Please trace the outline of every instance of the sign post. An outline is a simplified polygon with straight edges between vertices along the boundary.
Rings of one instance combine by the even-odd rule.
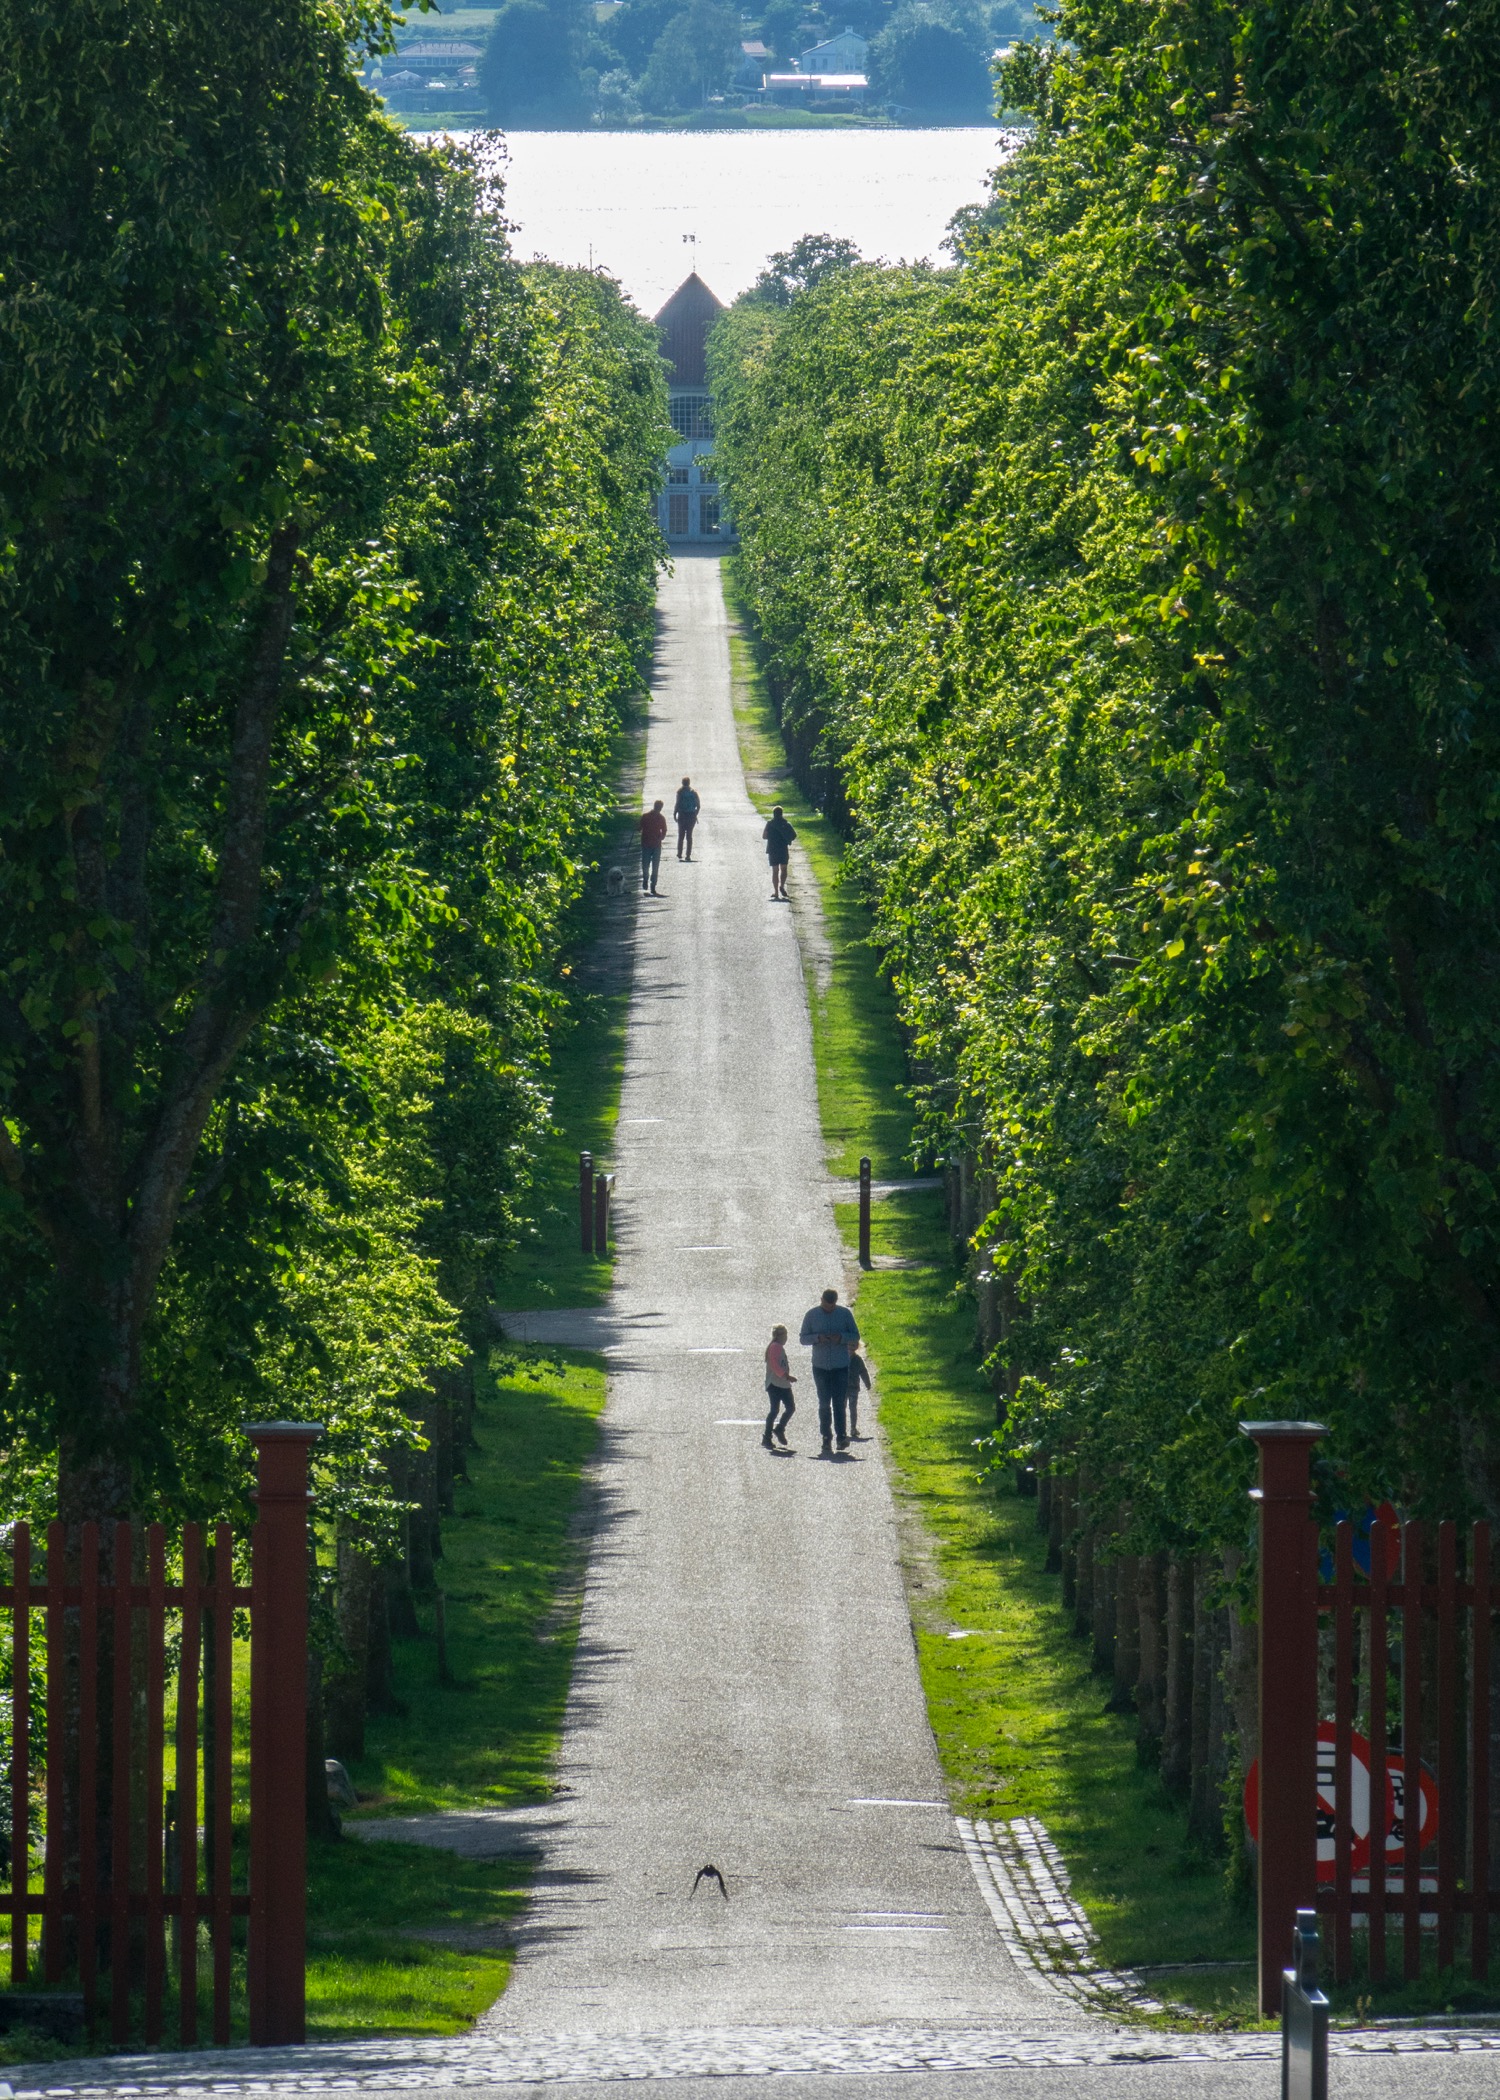
[[[1282,1974],[1282,2100],[1328,2100],[1328,2032],[1329,2002],[1319,1987],[1319,1931],[1316,1911],[1299,1908],[1294,1929],[1292,1965]]]

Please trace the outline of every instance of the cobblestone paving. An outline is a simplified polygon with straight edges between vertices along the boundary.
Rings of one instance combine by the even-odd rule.
[[[1096,1933],[1085,1912],[1073,1897],[1067,1868],[1040,1819],[1026,1817],[995,1823],[954,1818],[973,1872],[999,1933],[1014,1960],[1035,1970],[1048,1987],[1095,2012],[1159,2013],[1164,2009],[1132,1972],[1104,1970],[1095,1959]]]
[[[884,2028],[838,2029],[734,2028],[639,2034],[490,2035],[482,2039],[308,2045],[299,2049],[238,2049],[11,2067],[0,2100],[93,2100],[154,2100],[154,2096],[307,2094],[341,2091],[421,2091],[456,2087],[797,2073],[872,2073],[1277,2060],[1279,2035],[1180,2035],[1122,2031],[1031,2037],[984,2029]],[[1368,2030],[1332,2036],[1332,2053],[1342,2057],[1500,2052],[1500,2032]]]

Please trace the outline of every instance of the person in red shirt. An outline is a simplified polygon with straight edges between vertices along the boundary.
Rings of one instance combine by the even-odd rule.
[[[662,845],[668,828],[661,800],[657,800],[649,811],[642,816],[639,823],[641,858],[642,892],[656,895]]]

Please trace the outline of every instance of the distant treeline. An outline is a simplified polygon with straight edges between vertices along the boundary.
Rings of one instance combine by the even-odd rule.
[[[722,0],[633,0],[613,9],[598,9],[588,0],[506,0],[492,27],[480,72],[480,87],[493,122],[506,127],[560,128],[592,122],[625,123],[643,116],[671,116],[699,109],[738,85],[759,89],[763,61],[745,62],[741,43],[759,39],[785,70],[807,49],[848,27],[870,40],[872,101],[933,122],[983,122],[993,110],[991,59],[997,46],[1038,30],[1030,0],[856,0],[852,7],[830,11],[774,0],[758,22]]]
[[[743,546],[738,569],[790,734],[852,827],[852,855],[912,1040],[927,1157],[952,1159],[1002,1415],[1001,1448],[1071,1481],[1068,1522],[1130,1554],[1234,1555],[1248,1537],[1246,1417],[1314,1417],[1331,1425],[1318,1476],[1324,1516],[1390,1495],[1412,1512],[1500,1516],[1500,194],[1500,4],[1449,14],[1386,0],[1263,6],[1063,0],[1055,44],[1010,63],[1001,90],[1036,126],[964,227],[952,270],[835,266],[782,302],[755,295],[730,311],[710,343],[722,469]]]
[[[6,641],[0,668],[0,1515],[249,1517],[247,1417],[318,1421],[318,1521],[355,1545],[393,1553],[408,1502],[428,1507],[466,1434],[470,1360],[491,1340],[494,1283],[525,1224],[546,1116],[549,1037],[561,1012],[559,954],[595,827],[612,804],[615,742],[652,628],[657,465],[669,433],[655,333],[603,277],[513,261],[496,191],[463,155],[420,151],[380,115],[351,70],[350,17],[315,0],[270,0],[246,14],[188,0],[132,10],[89,0],[58,13],[12,12],[0,59],[0,596]],[[389,25],[373,8],[358,20],[376,43]]]

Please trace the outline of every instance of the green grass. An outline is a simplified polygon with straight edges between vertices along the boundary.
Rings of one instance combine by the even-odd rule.
[[[868,912],[839,876],[843,842],[831,823],[805,800],[789,769],[770,695],[757,665],[736,591],[732,561],[724,566],[725,595],[731,622],[730,640],[736,721],[753,804],[765,815],[779,801],[798,832],[788,885],[794,894],[812,878],[831,954],[831,979],[821,986],[815,964],[807,969],[822,1124],[831,1172],[855,1176],[862,1153],[870,1156],[877,1180],[910,1174],[911,1110],[902,1088],[906,1067],[893,994],[876,969]]]
[[[606,1391],[602,1364],[580,1353],[497,1350],[476,1414],[477,1441],[444,1531],[439,1580],[446,1598],[450,1682],[440,1682],[431,1600],[418,1600],[425,1638],[396,1642],[394,1675],[405,1713],[371,1718],[364,1757],[351,1768],[368,1817],[546,1799],[550,1792],[572,1666],[583,1546],[573,1522]],[[520,1861],[465,1862],[448,1852],[350,1837],[311,1848],[309,1899],[308,2033],[322,2039],[363,2034],[443,2035],[463,2032],[503,1989],[511,1960],[504,1933],[526,1897],[526,1870]]]
[[[861,1283],[857,1312],[878,1372],[881,1419],[897,1468],[898,1490],[913,1501],[934,1551],[936,1580],[913,1596],[913,1618],[927,1704],[956,1809],[967,1815],[1002,1819],[1034,1815],[1044,1821],[1068,1864],[1075,1890],[1099,1934],[1101,1959],[1108,1965],[1249,1960],[1254,1952],[1253,1916],[1226,1892],[1222,1862],[1202,1856],[1187,1840],[1185,1812],[1138,1758],[1132,1723],[1105,1710],[1111,1686],[1090,1671],[1086,1645],[1071,1633],[1035,1522],[1035,1503],[982,1477],[975,1445],[994,1425],[994,1396],[976,1368],[971,1304],[954,1290],[939,1196],[913,1193],[890,1198],[873,1212],[873,1251],[927,1263],[919,1269],[874,1269]],[[1223,1992],[1228,1973],[1203,1972],[1208,1990]]]
[[[548,1078],[553,1101],[552,1120],[536,1169],[532,1225],[509,1262],[496,1294],[501,1305],[510,1310],[586,1307],[602,1303],[609,1292],[612,1258],[582,1254],[578,1202],[578,1154],[587,1149],[607,1171],[616,1123],[623,1066],[628,992],[574,994],[567,1026],[555,1043]]]
[[[1228,1895],[1221,1863],[1199,1855],[1187,1840],[1185,1811],[1138,1760],[1133,1724],[1105,1709],[1110,1687],[1090,1672],[1086,1647],[1071,1634],[1034,1520],[1035,1504],[981,1476],[976,1443],[994,1428],[995,1398],[977,1367],[973,1307],[953,1271],[938,1193],[907,1192],[873,1209],[872,1251],[921,1265],[872,1271],[861,1280],[857,1311],[878,1374],[880,1406],[900,1500],[915,1517],[906,1573],[926,1706],[956,1809],[996,1819],[1035,1814],[1047,1825],[1068,1864],[1075,1889],[1099,1934],[1101,1960],[1111,1965],[1241,1961],[1254,1954],[1253,1918]],[[878,1178],[909,1172],[912,1119],[893,997],[879,976],[865,906],[839,879],[840,839],[797,793],[729,574],[732,656],[742,753],[758,807],[780,799],[796,823],[834,952],[826,984],[808,974],[821,1112],[834,1171],[851,1173],[861,1151],[871,1154]],[[1237,2022],[1254,2015],[1243,1995],[1251,1970],[1195,1971],[1202,1998],[1227,1997]],[[840,1206],[840,1225],[852,1251],[857,1225],[854,1206]]]
[[[439,1682],[436,1643],[430,1639],[396,1642],[396,1679],[407,1713],[371,1719],[365,1757],[350,1770],[374,1812],[393,1814],[541,1799],[549,1793],[572,1663],[582,1545],[572,1526],[585,1466],[594,1448],[606,1390],[603,1365],[577,1352],[520,1351],[495,1353],[498,1372],[479,1405],[468,1481],[457,1483],[454,1516],[445,1521],[438,1578],[447,1600],[447,1641],[452,1683]],[[418,1601],[419,1614],[431,1625],[431,1605]]]
[[[480,1952],[467,1945],[443,1944],[427,1935],[497,1939],[524,1901],[525,1876],[518,1863],[472,1862],[431,1848],[345,1840],[310,1847],[307,2004],[310,2041],[390,2035],[439,2036],[461,2033],[500,1996],[508,1977],[511,1951],[502,1943]]]
[[[593,868],[570,918],[568,947],[573,959],[563,972],[567,995],[567,1017],[555,1033],[547,1079],[552,1098],[552,1122],[535,1172],[531,1228],[514,1251],[497,1286],[498,1303],[510,1310],[586,1307],[602,1303],[609,1290],[612,1260],[581,1253],[578,1202],[578,1154],[587,1149],[607,1172],[618,1115],[629,1001],[629,968],[621,906],[605,900],[602,871],[615,863],[631,867],[645,758],[646,707],[642,701],[632,707],[617,746],[619,797],[613,818],[590,849]]]

